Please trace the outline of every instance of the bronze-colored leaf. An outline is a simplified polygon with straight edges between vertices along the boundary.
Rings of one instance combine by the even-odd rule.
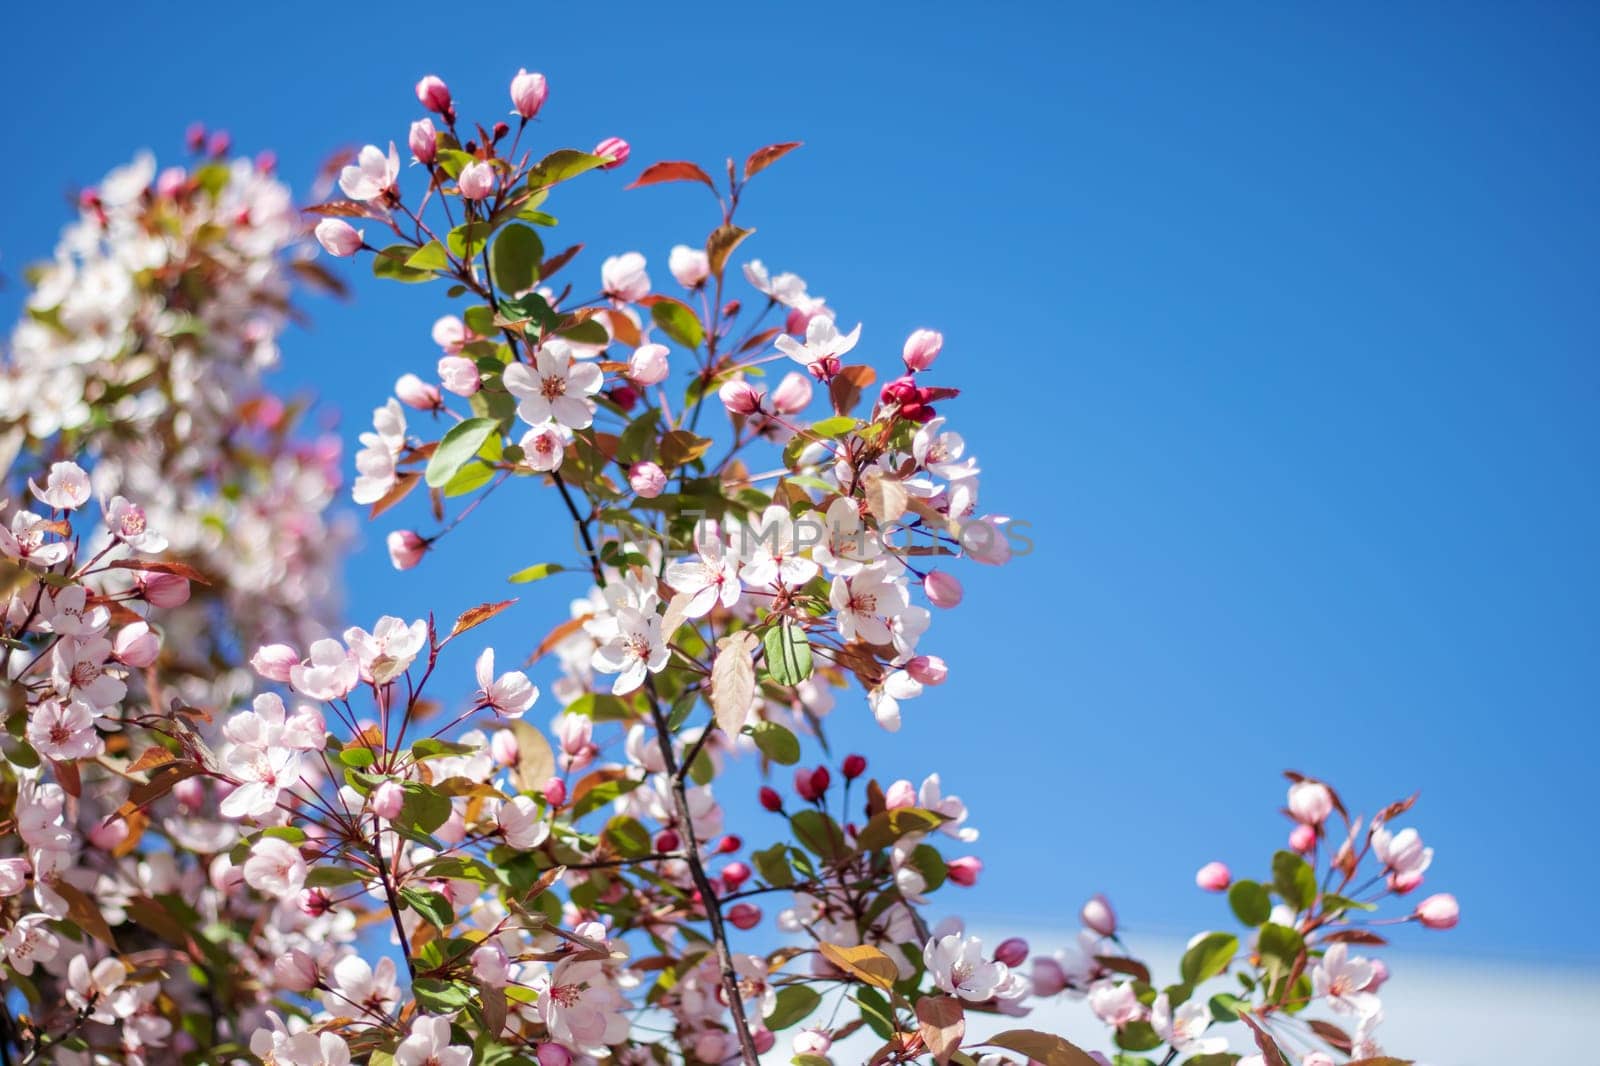
[[[990,1038],[988,1042],[992,1045],[1019,1052],[1043,1066],[1094,1066],[1095,1062],[1086,1052],[1057,1035],[1030,1030],[1007,1030]]]
[[[890,989],[898,978],[898,969],[890,958],[880,950],[868,945],[845,947],[823,942],[817,946],[823,957],[836,967],[863,982],[882,989]]]
[[[713,180],[696,163],[685,161],[662,161],[646,167],[633,182],[623,188],[630,190],[646,186],[677,181],[698,181],[706,185],[715,195],[717,191]]]
[[[447,638],[451,639],[480,625],[507,609],[518,601],[514,598],[498,602],[481,604],[464,612],[458,617]]]
[[[938,1063],[943,1066],[960,1047],[965,1031],[964,1011],[960,1001],[952,996],[925,996],[916,1002],[916,1012],[923,1041]]]
[[[722,223],[709,236],[706,243],[706,251],[710,273],[720,280],[723,276],[727,261],[732,252],[742,241],[755,232],[754,228],[742,228],[729,223]]]
[[[786,142],[769,145],[752,152],[745,162],[744,177],[748,179],[791,151],[801,146],[803,142]]]

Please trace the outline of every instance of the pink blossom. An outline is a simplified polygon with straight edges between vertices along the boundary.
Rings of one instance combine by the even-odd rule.
[[[141,621],[131,623],[119,630],[113,642],[113,653],[117,660],[132,668],[142,669],[154,663],[159,654],[161,645],[160,638],[152,631],[147,623]]]
[[[959,605],[963,597],[963,591],[960,581],[953,576],[939,570],[931,570],[924,578],[923,586],[930,602],[939,607],[948,609]]]
[[[618,305],[638,301],[650,293],[651,283],[646,267],[645,257],[637,252],[628,252],[621,255],[609,257],[603,261],[601,270],[602,282],[602,292]]]
[[[913,372],[925,370],[934,362],[942,349],[943,337],[941,333],[927,329],[918,329],[908,336],[903,349],[903,359],[907,369]]]
[[[548,89],[546,80],[543,74],[520,68],[517,75],[513,77],[509,90],[514,112],[525,120],[534,118],[547,98]]]
[[[348,257],[360,250],[364,243],[364,232],[356,229],[341,218],[323,218],[316,226],[314,230],[315,237],[324,250],[329,254],[336,257]]]
[[[403,787],[397,782],[391,780],[382,782],[372,793],[369,800],[370,809],[376,816],[391,821],[399,816],[404,805],[406,796]]]
[[[614,169],[626,162],[630,154],[630,147],[627,141],[617,137],[610,137],[601,141],[593,150],[592,154],[610,160],[603,165],[604,169]]]
[[[289,670],[289,681],[296,690],[309,698],[317,700],[334,700],[342,698],[350,692],[360,680],[360,667],[355,655],[336,640],[322,639],[312,644],[309,657]]]
[[[414,409],[427,411],[438,409],[443,403],[438,387],[425,382],[415,374],[407,373],[397,379],[395,387],[396,396],[401,402]]]
[[[498,179],[492,162],[479,160],[466,165],[460,172],[457,183],[460,192],[463,198],[475,201],[485,199],[494,192]]]
[[[630,358],[627,375],[630,380],[639,385],[646,386],[657,384],[666,379],[669,373],[669,351],[666,346],[653,343],[646,343],[637,348]]]
[[[955,884],[967,887],[975,885],[983,868],[983,862],[974,856],[966,856],[947,862],[947,873],[950,880]]]
[[[263,678],[282,683],[289,682],[292,668],[299,664],[301,657],[295,649],[285,644],[269,644],[259,647],[250,660],[251,667]]]
[[[667,475],[658,464],[650,461],[643,461],[633,464],[627,473],[630,486],[639,497],[646,498],[658,497],[667,485]]]
[[[437,152],[437,133],[430,119],[424,118],[412,123],[409,131],[408,144],[416,161],[424,165],[430,164],[435,160]]]
[[[726,381],[718,390],[719,398],[729,412],[736,415],[751,415],[760,410],[763,394],[760,390],[752,386],[740,376]]]
[[[1225,891],[1231,883],[1231,873],[1228,867],[1220,862],[1213,861],[1206,864],[1199,869],[1195,878],[1197,886],[1206,891],[1215,892]]]
[[[1320,782],[1309,780],[1294,782],[1288,792],[1288,807],[1294,818],[1302,824],[1313,826],[1320,825],[1334,809],[1333,796],[1327,787]]]
[[[56,510],[70,511],[87,502],[90,497],[90,484],[88,474],[74,462],[57,462],[52,464],[43,487],[30,479],[28,483],[30,491],[37,499]]]
[[[399,169],[398,154],[392,141],[387,154],[374,145],[365,145],[358,154],[356,164],[343,167],[340,173],[339,182],[342,191],[351,199],[364,202],[382,199],[395,193]]]
[[[478,392],[481,386],[481,377],[477,366],[471,359],[457,355],[445,355],[438,361],[437,372],[445,389],[458,396],[469,397]]]
[[[386,544],[391,563],[395,569],[403,571],[417,566],[428,550],[429,543],[413,530],[394,530],[387,535]]]
[[[703,250],[680,244],[671,249],[668,262],[669,270],[680,285],[687,289],[693,290],[704,284],[709,275],[709,264],[707,253]]]
[[[1454,896],[1445,892],[1425,898],[1416,908],[1415,915],[1424,927],[1437,930],[1451,929],[1459,923],[1459,906]]]
[[[420,104],[429,111],[448,116],[452,113],[452,98],[449,90],[443,80],[434,75],[427,75],[418,81],[415,87],[416,96]]]
[[[1102,894],[1096,894],[1087,901],[1080,910],[1080,920],[1085,927],[1102,936],[1111,936],[1115,934],[1117,926],[1116,914],[1109,900]]]

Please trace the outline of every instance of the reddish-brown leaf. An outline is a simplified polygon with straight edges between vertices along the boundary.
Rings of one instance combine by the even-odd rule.
[[[1330,1022],[1319,1019],[1311,1019],[1308,1023],[1311,1029],[1332,1047],[1347,1054],[1351,1051],[1353,1044],[1351,1037],[1342,1029]]]
[[[785,142],[766,146],[755,151],[747,158],[744,169],[744,176],[746,180],[767,167],[777,160],[791,151],[801,146],[803,142]]]
[[[916,1013],[923,1042],[941,1065],[948,1062],[950,1058],[960,1047],[965,1031],[964,1011],[960,1002],[952,996],[925,996],[916,1002]]]
[[[380,219],[384,216],[379,212],[365,203],[349,200],[336,200],[303,208],[303,212],[325,217],[350,217],[368,219]]]
[[[508,600],[481,604],[464,612],[458,617],[447,638],[451,639],[487,621],[519,601],[514,598]]]
[[[1240,1013],[1239,1018],[1252,1030],[1257,1047],[1265,1061],[1266,1066],[1291,1066],[1274,1040],[1249,1013]]]
[[[212,584],[204,575],[193,567],[183,563],[164,561],[150,561],[130,559],[114,560],[107,564],[108,568],[123,569],[180,576],[192,582],[207,585]]]
[[[728,258],[736,247],[750,235],[755,232],[754,228],[745,229],[729,223],[723,223],[709,235],[706,244],[706,250],[710,272],[715,278],[722,279]]]
[[[569,247],[557,254],[545,260],[541,265],[539,274],[540,280],[546,281],[554,274],[570,262],[584,247],[581,243]]]
[[[662,161],[646,167],[634,181],[624,188],[633,189],[651,185],[677,181],[700,181],[716,194],[716,187],[712,179],[696,164],[686,161]]]
[[[394,486],[372,505],[368,519],[374,519],[402,501],[415,487],[422,476],[416,472],[406,472],[398,475]]]

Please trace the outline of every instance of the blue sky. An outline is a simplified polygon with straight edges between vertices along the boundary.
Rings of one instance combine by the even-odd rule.
[[[1037,551],[1004,570],[968,571],[968,604],[938,618],[930,642],[952,662],[953,681],[914,705],[898,738],[881,735],[863,705],[845,704],[831,720],[841,747],[866,750],[883,776],[940,768],[983,830],[984,883],[958,900],[968,912],[1066,925],[1082,896],[1107,890],[1136,934],[1190,931],[1224,919],[1223,904],[1192,889],[1194,868],[1216,857],[1257,875],[1282,836],[1280,768],[1325,775],[1366,810],[1420,787],[1415,823],[1439,853],[1428,884],[1460,896],[1466,917],[1454,935],[1401,934],[1412,949],[1597,965],[1600,929],[1581,921],[1600,862],[1580,841],[1592,803],[1597,699],[1597,419],[1596,168],[1600,18],[1580,5],[983,5],[747,5],[736,13],[665,6],[515,5],[503,14],[394,2],[365,14],[318,4],[224,6],[28,5],[7,18],[10,165],[0,172],[0,312],[15,313],[17,269],[47,252],[67,211],[64,194],[146,145],[175,160],[189,121],[227,127],[242,149],[272,148],[299,192],[332,148],[405,136],[416,76],[441,73],[469,116],[502,113],[507,79],[522,64],[550,76],[542,144],[587,147],[610,133],[632,140],[635,159],[720,159],[777,140],[807,143],[760,178],[746,201],[750,254],[807,277],[884,361],[912,327],[938,326],[948,339],[939,374],[965,391],[949,412],[983,462],[985,503],[1030,521]],[[287,338],[283,385],[339,396],[350,441],[399,373],[433,365],[427,326],[444,308],[442,291],[378,285],[359,272],[354,305],[311,301],[312,326]],[[382,522],[349,572],[352,622],[431,605],[442,617],[508,591],[502,575],[565,549],[567,530],[553,495],[501,495],[417,573],[394,575],[381,553]],[[621,193],[626,173],[580,182],[551,207],[589,249],[573,275],[595,278],[602,255],[638,247],[664,285],[667,248],[710,227],[704,194],[688,185]],[[494,626],[504,655],[530,647],[578,588],[548,581]]]

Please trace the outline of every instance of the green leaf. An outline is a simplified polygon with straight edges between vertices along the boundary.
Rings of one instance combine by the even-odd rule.
[[[402,900],[432,924],[441,930],[447,929],[454,923],[455,917],[451,904],[441,893],[407,887],[400,890]]]
[[[1136,1051],[1150,1050],[1160,1046],[1164,1042],[1147,1021],[1134,1021],[1126,1024],[1118,1029],[1114,1036],[1115,1045],[1125,1050]]]
[[[463,981],[450,981],[432,978],[419,978],[412,983],[412,992],[419,1005],[431,1012],[441,1014],[449,1013],[466,1008],[474,1001],[474,986]]]
[[[913,833],[926,833],[938,828],[945,820],[944,816],[930,810],[918,808],[899,808],[880,812],[871,818],[858,834],[857,841],[858,847],[864,852],[889,847],[906,835]]]
[[[544,257],[542,241],[532,228],[521,224],[512,224],[501,231],[495,238],[490,250],[490,274],[492,282],[503,292],[509,294],[522,292],[531,288],[539,279],[539,269]]]
[[[860,424],[858,420],[849,416],[840,415],[822,419],[808,427],[812,433],[820,437],[831,438],[839,437],[853,430]]]
[[[532,583],[543,579],[555,573],[563,572],[566,568],[559,564],[549,563],[542,563],[526,567],[514,573],[507,579],[511,583]]]
[[[1262,925],[1257,944],[1257,949],[1268,978],[1269,985],[1275,985],[1290,972],[1305,947],[1303,937],[1294,929],[1273,923]]]
[[[646,828],[635,819],[624,815],[617,815],[607,822],[602,832],[603,838],[610,843],[615,850],[624,857],[631,858],[650,854],[652,850],[652,842],[650,834]]]
[[[778,723],[767,721],[760,721],[751,726],[751,733],[758,749],[774,762],[786,766],[793,765],[799,761],[801,753],[800,743],[792,732]]]
[[[1314,872],[1308,863],[1299,855],[1291,851],[1281,850],[1274,855],[1272,867],[1275,887],[1287,903],[1298,911],[1307,909],[1316,900],[1317,886]]]
[[[416,269],[407,265],[408,260],[418,249],[410,245],[398,244],[384,248],[375,254],[372,264],[372,270],[376,277],[408,283],[418,283],[432,280],[436,275],[431,271]]]
[[[560,149],[548,155],[531,169],[528,176],[528,187],[535,189],[547,187],[608,164],[609,159],[570,149]]]
[[[1272,906],[1270,897],[1266,889],[1260,883],[1247,880],[1241,880],[1233,884],[1228,891],[1228,901],[1235,915],[1244,925],[1254,927],[1269,921]]]
[[[495,465],[503,458],[504,451],[502,438],[499,433],[491,433],[477,451],[475,458],[482,461],[468,462],[443,488],[443,494],[449,499],[472,492],[493,480],[496,473]]]
[[[495,335],[496,329],[494,322],[494,310],[487,305],[475,305],[465,310],[463,314],[463,319],[466,325],[477,337],[491,337]]]
[[[861,1010],[861,1017],[874,1032],[884,1039],[891,1039],[897,1027],[894,1018],[894,1013],[886,997],[872,987],[862,987],[855,991],[854,998]]]
[[[1247,1001],[1230,993],[1220,993],[1210,998],[1208,1005],[1214,1018],[1222,1022],[1229,1022],[1237,1020],[1239,1014],[1249,1010],[1249,1005]]]
[[[694,311],[684,304],[669,298],[662,298],[651,307],[651,317],[672,339],[689,349],[698,349],[704,338],[704,329]]]
[[[420,739],[413,744],[411,750],[413,759],[419,762],[434,758],[469,754],[477,750],[473,746],[430,737]]]
[[[1322,897],[1322,906],[1324,913],[1331,915],[1341,913],[1348,910],[1358,910],[1366,912],[1372,912],[1378,909],[1376,904],[1352,899],[1339,895],[1329,894]]]
[[[598,319],[588,318],[559,331],[559,335],[575,343],[600,346],[607,346],[611,340],[610,335]]]
[[[824,859],[835,860],[847,854],[843,831],[830,816],[815,810],[802,810],[791,817],[791,824],[796,840],[808,850]]]
[[[395,821],[396,825],[430,835],[448,820],[452,811],[451,799],[428,786],[417,782],[406,782],[402,784],[405,797],[400,814]]]
[[[784,987],[777,991],[773,1009],[764,1018],[765,1027],[772,1031],[780,1031],[798,1023],[810,1015],[821,1002],[821,995],[808,986],[796,984]]]
[[[491,223],[483,220],[474,220],[455,227],[447,235],[446,241],[451,253],[462,259],[471,259],[476,257],[481,251],[493,230]]]
[[[443,488],[452,480],[465,464],[474,460],[479,450],[491,434],[497,432],[498,423],[488,418],[470,418],[452,427],[443,437],[429,460],[425,473],[425,481],[432,488]]]
[[[359,882],[361,878],[353,871],[340,866],[316,866],[308,872],[305,882],[306,888],[335,887]]]
[[[406,259],[405,266],[416,270],[435,271],[448,270],[449,262],[444,246],[437,240],[432,240],[420,248]]]
[[[339,762],[344,766],[356,769],[364,769],[373,765],[376,759],[375,753],[370,748],[362,746],[343,750],[338,755]]]
[[[1228,933],[1215,932],[1207,934],[1186,951],[1180,963],[1180,973],[1187,984],[1196,985],[1222,972],[1232,961],[1238,949],[1239,942],[1237,937]]]
[[[765,849],[751,852],[751,857],[761,878],[774,887],[787,887],[795,883],[795,877],[786,856],[787,846],[780,843]]]
[[[778,684],[788,686],[797,685],[811,676],[813,668],[812,655],[808,639],[804,631],[790,620],[785,619],[781,625],[769,627],[763,637],[766,667],[769,676]]]
[[[537,293],[530,292],[516,298],[501,300],[499,305],[501,314],[507,321],[518,322],[533,319],[543,329],[554,329],[561,324],[561,316],[555,313],[544,298]]]

